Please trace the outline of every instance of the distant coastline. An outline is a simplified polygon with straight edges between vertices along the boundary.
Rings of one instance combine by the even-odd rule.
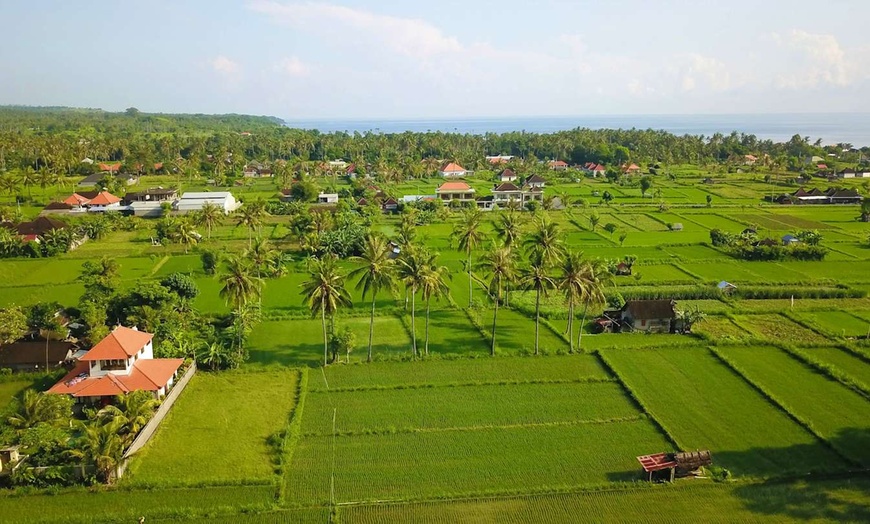
[[[662,130],[678,135],[699,135],[710,136],[718,132],[726,135],[734,131],[755,135],[761,140],[788,141],[793,135],[810,136],[811,143],[820,138],[824,144],[848,143],[858,147],[870,145],[870,113],[807,113],[803,114],[691,115],[596,115],[561,117],[540,117],[401,119],[290,119],[284,121],[285,125],[295,128],[316,129],[322,132],[368,132],[389,133],[437,131],[478,134],[520,131],[539,133],[549,133],[581,127],[593,129],[651,129]]]

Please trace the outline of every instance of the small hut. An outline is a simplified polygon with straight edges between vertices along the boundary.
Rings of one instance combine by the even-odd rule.
[[[658,480],[667,480],[672,482],[675,477],[695,476],[701,467],[712,465],[712,454],[708,449],[703,451],[652,454],[637,457],[649,481]]]

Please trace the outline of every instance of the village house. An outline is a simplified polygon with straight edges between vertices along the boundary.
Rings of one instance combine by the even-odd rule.
[[[773,199],[776,203],[784,204],[859,204],[863,201],[863,197],[854,189],[849,189],[835,188],[831,187],[824,191],[817,188],[809,190],[801,188],[793,193],[781,195]]]
[[[493,165],[498,165],[506,163],[510,161],[514,157],[510,155],[494,155],[496,156],[487,155],[485,158],[487,162]]]
[[[525,180],[524,185],[530,187],[528,188],[532,188],[543,189],[546,185],[546,180],[542,177],[536,174],[533,174]]]
[[[621,169],[622,173],[628,175],[640,174],[641,170],[639,166],[633,163],[629,164],[622,164]]]
[[[272,169],[261,164],[256,163],[246,165],[243,170],[243,176],[247,178],[265,178],[272,177],[273,173]]]
[[[30,372],[48,369],[57,369],[74,360],[77,355],[78,347],[72,342],[50,338],[47,344],[44,338],[36,336],[28,336],[28,337],[6,345],[0,346],[0,369],[10,369],[16,372]]]
[[[78,186],[85,187],[96,187],[108,176],[114,176],[121,184],[129,186],[138,183],[139,178],[136,174],[124,173],[113,174],[111,173],[101,172],[92,174],[79,181]]]
[[[597,164],[593,162],[588,162],[590,163],[585,164],[583,170],[585,173],[590,175],[594,178],[602,177],[606,175],[606,168],[601,164]]]
[[[475,190],[465,182],[458,181],[456,182],[446,182],[444,183],[436,189],[436,196],[443,201],[448,202],[455,200],[464,201],[472,201],[474,198]]]
[[[497,176],[497,180],[502,183],[507,182],[515,182],[518,178],[516,174],[512,169],[506,168],[500,172]]]
[[[317,201],[318,204],[337,204],[339,200],[339,195],[336,193],[324,193],[322,192],[318,194]]]
[[[76,366],[46,393],[53,394],[71,395],[78,403],[93,403],[108,404],[115,396],[141,390],[151,392],[156,400],[164,397],[175,381],[176,375],[184,360],[180,358],[170,359],[157,359],[153,358],[152,334],[125,327],[119,326],[90,350],[80,357]]]
[[[229,192],[187,192],[182,194],[180,199],[174,202],[173,208],[180,213],[186,213],[201,210],[205,204],[209,203],[218,206],[226,215],[236,210],[241,204],[237,202],[233,195]]]
[[[856,176],[856,171],[852,169],[848,168],[846,168],[836,173],[836,177],[842,179],[848,179],[855,178]]]
[[[460,165],[454,162],[448,162],[442,166],[439,170],[439,175],[446,178],[454,178],[463,177],[470,173]]]
[[[745,155],[744,156],[744,165],[749,165],[749,166],[753,165],[757,162],[758,158],[756,156],[749,154]]]
[[[568,169],[569,165],[565,162],[561,160],[550,160],[548,164],[549,169],[557,171],[563,171]]]
[[[478,208],[483,211],[490,211],[495,209],[495,201],[493,195],[489,195],[485,196],[479,197],[476,200],[476,204]]]
[[[41,238],[48,233],[55,230],[66,229],[69,225],[59,220],[48,217],[41,216],[31,221],[23,221],[15,225],[11,223],[4,223],[1,225],[10,230],[24,242],[40,242]]]
[[[77,212],[82,212],[87,211],[91,212],[120,211],[122,208],[121,199],[113,194],[106,191],[98,192],[77,192],[61,202],[69,207],[68,211]]]
[[[657,299],[655,300],[631,300],[626,302],[621,309],[607,310],[594,322],[595,330],[599,332],[637,332],[660,333],[676,333],[680,328],[676,310],[676,301],[668,299]]]

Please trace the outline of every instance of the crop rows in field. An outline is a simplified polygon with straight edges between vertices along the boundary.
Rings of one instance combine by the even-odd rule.
[[[736,317],[738,325],[759,337],[773,341],[786,342],[803,345],[825,345],[831,343],[827,338],[815,332],[800,325],[783,315],[765,314],[745,315]]]
[[[340,521],[351,524],[369,524],[385,522],[424,522],[436,524],[460,522],[495,522],[509,524],[536,522],[663,522],[765,522],[778,523],[793,520],[826,523],[870,521],[870,482],[866,479],[821,481],[811,484],[803,482],[761,484],[696,484],[677,486],[651,486],[637,489],[578,492],[503,498],[424,502],[407,504],[383,504],[340,507]]]
[[[717,350],[750,381],[768,393],[787,410],[829,442],[831,446],[848,458],[865,467],[870,466],[870,402],[864,397],[836,381],[809,368],[780,349],[772,347],[729,346]]]
[[[804,354],[814,361],[820,362],[825,365],[833,367],[836,371],[849,377],[856,382],[861,384],[865,391],[870,391],[870,363],[866,360],[862,359],[851,352],[845,349],[837,347],[820,347],[816,348],[807,348],[803,350]]]
[[[602,354],[645,408],[665,429],[681,448],[686,450],[707,449],[712,451],[716,462],[737,474],[756,476],[766,476],[813,471],[843,470],[847,465],[842,459],[786,414],[764,398],[739,376],[704,349],[659,349],[654,350],[605,350]]]
[[[96,491],[78,489],[51,496],[40,495],[28,496],[0,496],[0,521],[19,524],[53,524],[61,522],[67,524],[117,522],[136,522],[140,516],[147,516],[149,520],[183,515],[236,513],[244,509],[261,510],[269,508],[274,501],[275,489],[273,485],[204,487],[175,489]]]
[[[315,504],[329,500],[330,478],[334,470],[335,494],[337,501],[398,500],[491,492],[515,492],[632,480],[638,476],[636,456],[652,450],[668,450],[669,444],[648,420],[641,418],[622,422],[500,428],[496,427],[462,431],[433,431],[345,437],[309,437],[302,439],[295,452],[285,491],[292,503]]]
[[[310,392],[307,398],[303,427],[304,434],[331,435],[334,412],[337,433],[371,431],[384,431],[558,423],[569,423],[573,421],[634,417],[638,415],[637,410],[616,382],[580,382],[576,383],[552,383],[513,385],[502,385],[399,389],[378,389],[366,391]]]

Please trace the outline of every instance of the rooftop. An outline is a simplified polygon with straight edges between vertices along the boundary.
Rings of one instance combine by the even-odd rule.
[[[148,343],[153,338],[153,334],[148,333],[125,327],[119,326],[97,344],[80,359],[83,361],[88,361],[118,359],[122,360],[134,355]]]

